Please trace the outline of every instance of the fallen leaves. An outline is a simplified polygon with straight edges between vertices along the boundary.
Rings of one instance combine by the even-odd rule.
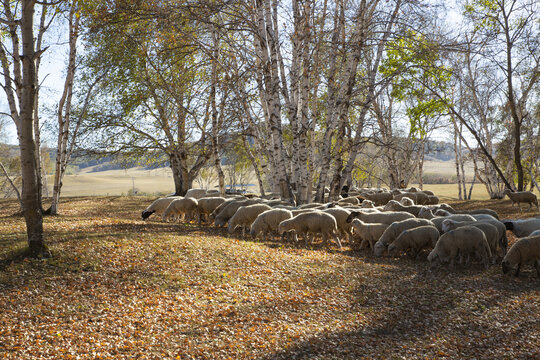
[[[425,358],[536,358],[540,355],[540,282],[528,268],[520,278],[502,276],[499,267],[431,271],[424,260],[373,258],[370,254],[334,249],[315,249],[242,241],[209,227],[139,220],[139,213],[148,199],[118,198],[74,198],[63,204],[61,216],[45,218],[46,238],[55,256],[47,260],[9,260],[9,249],[24,246],[24,225],[22,219],[7,216],[14,203],[3,201],[0,213],[0,295],[0,355],[9,359],[33,358],[48,359],[132,359],[230,359]]]

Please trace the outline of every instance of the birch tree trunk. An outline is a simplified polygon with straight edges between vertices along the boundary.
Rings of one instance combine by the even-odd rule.
[[[62,95],[59,102],[57,115],[58,125],[57,152],[55,169],[55,173],[51,206],[48,212],[52,215],[57,215],[63,179],[69,158],[68,149],[72,97],[73,93],[73,83],[75,75],[76,50],[79,27],[79,17],[74,14],[77,12],[75,5],[72,5],[68,18],[69,24],[69,54],[67,72]]]

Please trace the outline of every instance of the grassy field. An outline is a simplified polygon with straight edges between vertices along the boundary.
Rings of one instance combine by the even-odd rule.
[[[164,223],[157,220],[140,221],[140,212],[152,199],[147,197],[78,197],[63,200],[60,216],[45,218],[46,240],[55,256],[50,260],[22,259],[18,255],[25,243],[24,220],[11,214],[18,210],[15,201],[0,200],[0,358],[19,359],[325,359],[421,358],[540,359],[540,282],[531,266],[526,266],[519,278],[502,275],[499,266],[431,269],[424,259],[398,258],[376,258],[366,252],[316,246],[308,248],[293,244],[247,241],[206,225]],[[504,218],[538,215],[537,211],[520,214],[511,209],[509,200],[496,201],[452,202],[456,208],[494,207]]]

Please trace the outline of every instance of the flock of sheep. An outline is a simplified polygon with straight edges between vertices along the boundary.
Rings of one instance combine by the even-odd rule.
[[[540,218],[500,221],[497,213],[489,208],[469,211],[457,211],[447,204],[439,203],[439,198],[429,191],[423,191],[413,188],[407,189],[354,189],[344,198],[328,203],[313,203],[295,206],[269,196],[262,198],[255,195],[230,195],[222,198],[216,190],[190,189],[184,197],[172,196],[157,199],[142,212],[143,221],[153,214],[160,215],[164,221],[174,218],[185,221],[214,222],[216,227],[228,226],[228,232],[232,233],[240,226],[243,238],[247,229],[253,239],[262,236],[263,241],[269,236],[281,235],[281,240],[298,241],[298,236],[302,236],[306,246],[316,237],[321,237],[324,245],[331,239],[340,247],[345,240],[351,247],[362,249],[369,247],[375,256],[399,256],[405,252],[417,257],[426,249],[430,251],[427,258],[430,263],[449,263],[453,267],[457,260],[460,264],[478,261],[487,267],[501,259],[503,273],[513,270],[517,277],[522,265],[532,262],[540,278]],[[529,203],[530,207],[534,204],[538,207],[536,196],[530,192],[507,193],[513,204]],[[508,252],[507,229],[520,238]]]

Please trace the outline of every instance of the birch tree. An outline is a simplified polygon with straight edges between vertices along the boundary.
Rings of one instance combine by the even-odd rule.
[[[42,56],[42,50],[36,52],[36,47],[34,23],[36,0],[25,0],[13,2],[4,0],[0,18],[1,29],[0,60],[2,67],[3,78],[2,87],[8,100],[10,115],[16,126],[21,158],[22,190],[21,195],[23,207],[23,212],[26,224],[29,253],[31,257],[49,257],[50,253],[45,243],[43,233],[43,222],[38,149],[39,144],[36,140],[37,134],[35,130],[38,74],[36,70],[36,61]],[[42,14],[47,11],[48,3],[44,2],[39,5]]]

